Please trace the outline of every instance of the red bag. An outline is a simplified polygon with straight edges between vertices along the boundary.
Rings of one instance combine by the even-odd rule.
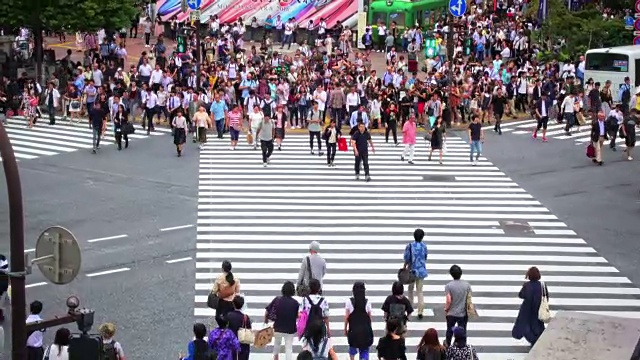
[[[595,158],[595,146],[594,148],[593,144],[589,144],[586,148],[586,156],[591,159]]]
[[[344,152],[348,151],[348,148],[346,139],[344,137],[340,137],[342,138],[339,138],[337,143],[339,151]]]

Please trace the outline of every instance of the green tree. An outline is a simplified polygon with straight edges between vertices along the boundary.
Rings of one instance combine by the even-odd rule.
[[[35,54],[37,66],[38,80],[41,80],[42,72],[42,47],[43,41],[42,30],[74,32],[78,31],[117,30],[123,27],[129,27],[137,11],[134,0],[2,0],[0,4],[0,24],[6,27],[27,27],[33,31],[35,44]]]
[[[591,5],[577,12],[569,11],[562,0],[548,0],[548,16],[540,31],[534,35],[534,39],[544,43],[548,47],[564,39],[565,46],[561,49],[559,61],[574,60],[580,55],[585,53],[588,49],[597,48],[631,45],[633,40],[633,31],[625,30],[624,19],[604,19],[601,12]],[[531,4],[527,15],[536,18],[539,0],[534,0]],[[549,53],[548,56],[556,56]]]

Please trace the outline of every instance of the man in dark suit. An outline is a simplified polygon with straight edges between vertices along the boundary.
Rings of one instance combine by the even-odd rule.
[[[604,141],[608,139],[607,135],[605,119],[605,115],[603,111],[599,111],[597,115],[597,119],[592,121],[591,128],[591,140],[595,150],[595,158],[591,160],[601,166],[603,165],[602,154],[602,149]]]

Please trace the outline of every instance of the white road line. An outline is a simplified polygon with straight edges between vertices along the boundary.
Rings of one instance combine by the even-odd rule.
[[[189,225],[174,226],[176,227],[161,228],[160,231],[163,232],[175,230],[190,228],[194,226],[193,224],[187,224]]]
[[[47,282],[39,282],[37,283],[29,284],[25,285],[25,288],[29,288],[36,287],[40,286],[47,285]]]
[[[89,243],[91,243],[104,241],[117,239],[129,237],[128,236],[127,234],[121,234],[123,235],[119,235],[107,237],[92,239],[86,241]]]
[[[132,269],[128,268],[117,268],[119,269],[114,269],[105,271],[87,274],[85,275],[88,277],[93,277],[105,275],[122,272],[130,271]]]
[[[186,258],[181,258],[169,260],[166,261],[167,264],[172,264],[192,260],[192,257],[184,257]]]

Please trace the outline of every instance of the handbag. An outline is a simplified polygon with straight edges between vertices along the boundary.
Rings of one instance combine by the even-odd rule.
[[[274,334],[274,330],[273,327],[269,326],[260,330],[255,333],[254,347],[258,348],[262,348],[269,344],[273,339]]]
[[[299,297],[304,297],[309,295],[310,291],[308,284],[305,284],[303,280],[298,286],[296,290],[296,292]],[[307,271],[309,276],[309,280],[312,278],[311,265],[309,256],[306,257],[307,267]]]
[[[249,131],[246,136],[246,140],[249,145],[253,144],[253,136]]]
[[[246,344],[250,345],[254,343],[255,339],[255,335],[251,328],[246,328],[247,322],[247,316],[243,314],[243,321],[242,326],[238,331],[238,339],[241,344]]]
[[[218,291],[214,293],[213,291],[210,292],[207,299],[207,306],[212,309],[217,309],[220,299],[221,298],[225,298],[232,295],[235,291],[235,284],[231,286],[229,286],[223,291],[219,288],[218,287]]]
[[[546,285],[542,282],[541,284],[542,296],[540,306],[538,312],[538,319],[543,322],[546,323],[550,322],[551,317],[548,300],[548,294],[546,289]]]
[[[135,128],[132,122],[127,122],[122,125],[123,133],[128,135],[136,133],[135,132]]]
[[[466,297],[466,309],[467,315],[469,319],[473,319],[478,317],[478,314],[474,304],[473,303],[472,298],[471,291],[468,291]]]
[[[409,245],[409,259],[410,257],[411,261],[409,264],[409,268],[406,267],[401,268],[398,272],[398,278],[399,282],[405,285],[414,283],[416,279],[415,275],[411,269],[410,268],[412,266],[413,260],[412,247],[413,246]]]
[[[344,152],[348,151],[348,148],[346,139],[344,137],[340,137],[337,142],[338,148],[339,151]]]
[[[587,157],[592,159],[595,158],[595,147],[592,145],[594,144],[588,144],[586,148],[586,155]]]
[[[267,313],[267,319],[271,321],[276,321],[277,317],[277,310],[278,304],[281,298],[281,296],[277,296],[266,309]]]

